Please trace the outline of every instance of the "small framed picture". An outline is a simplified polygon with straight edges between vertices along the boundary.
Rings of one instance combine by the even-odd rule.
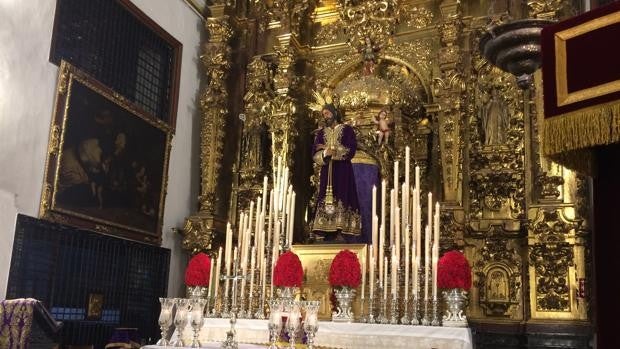
[[[97,293],[91,293],[88,295],[87,314],[87,320],[100,320],[102,316],[103,298],[103,294]]]

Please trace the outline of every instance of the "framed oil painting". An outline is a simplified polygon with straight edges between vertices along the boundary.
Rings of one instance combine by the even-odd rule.
[[[60,67],[54,114],[51,127],[44,185],[40,208],[41,218],[154,244],[160,243],[171,136],[171,131],[168,125],[144,112],[124,98],[63,60]]]

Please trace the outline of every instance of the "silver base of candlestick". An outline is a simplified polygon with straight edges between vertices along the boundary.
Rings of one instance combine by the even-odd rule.
[[[365,305],[365,299],[363,298],[361,298],[360,303],[360,310],[361,314],[358,320],[358,322],[363,323],[367,323],[368,319],[368,317],[367,317],[364,305]]]
[[[437,299],[433,299],[432,302],[432,316],[431,325],[434,326],[440,326],[441,324],[439,302]]]
[[[371,323],[372,324],[376,322],[376,319],[374,313],[374,299],[371,298],[369,301],[368,312],[367,323]]]
[[[255,313],[254,314],[254,318],[258,319],[262,319],[261,320],[266,318],[264,308],[265,310],[265,301],[264,297],[262,297],[257,309]]]
[[[423,326],[430,326],[431,322],[431,315],[429,311],[429,300],[425,299],[424,301],[423,299],[423,316],[421,321]]]
[[[221,318],[230,318],[231,313],[230,310],[230,299],[227,297],[223,297],[222,302],[221,312],[220,314]]]
[[[381,312],[378,318],[378,323],[384,324],[388,324],[389,322],[389,320],[387,316],[387,300],[385,299],[381,299],[381,305],[380,303],[381,308]]]
[[[239,319],[243,319],[247,318],[246,309],[245,311],[246,303],[246,299],[245,295],[239,299],[240,307],[237,316]]]
[[[403,315],[400,320],[400,323],[403,324],[407,325],[410,324],[410,320],[408,314],[408,307],[409,299],[405,299],[404,302],[404,306]]]
[[[411,324],[414,325],[420,325],[420,316],[421,318],[419,300],[417,296],[412,297],[412,315]]]
[[[248,305],[247,303],[248,308],[245,314],[246,316],[246,318],[251,319],[254,317],[253,306],[254,298],[252,294],[251,294],[248,300]]]
[[[393,297],[390,303],[390,324],[398,324],[398,315],[399,317],[398,308],[398,299]]]

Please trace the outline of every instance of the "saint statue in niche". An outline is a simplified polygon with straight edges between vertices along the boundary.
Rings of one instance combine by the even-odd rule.
[[[498,89],[492,89],[490,95],[482,107],[481,114],[482,128],[484,132],[484,145],[500,145],[505,143],[506,139],[506,133],[508,129],[508,114],[505,106],[499,95]]]
[[[508,294],[508,281],[505,274],[498,270],[493,270],[490,274],[488,281],[488,299],[492,301],[506,301]]]
[[[364,75],[370,75],[374,74],[376,64],[378,63],[376,53],[380,51],[381,46],[377,45],[374,45],[369,37],[365,37],[365,43],[364,48],[360,49],[360,53],[362,53],[364,66],[363,65],[363,69]]]

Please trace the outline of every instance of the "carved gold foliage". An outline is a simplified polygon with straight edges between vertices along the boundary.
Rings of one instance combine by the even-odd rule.
[[[183,244],[183,249],[190,252],[193,255],[205,251],[210,250],[213,239],[213,234],[212,219],[198,215],[190,217],[186,221],[183,230],[184,235]]]
[[[402,9],[399,0],[361,1],[338,0],[338,8],[341,19],[344,23],[345,34],[347,35],[348,41],[356,50],[361,51],[367,37],[373,43],[389,44],[389,39],[395,32],[397,23]]]
[[[330,44],[335,42],[343,31],[343,26],[341,21],[336,21],[334,22],[321,24],[321,25],[314,37],[315,43],[318,46]]]
[[[405,22],[407,26],[412,28],[419,29],[424,28],[430,25],[434,18],[433,12],[427,8],[409,3],[405,3],[407,4],[403,4],[402,11],[400,11],[401,15],[401,21]]]
[[[569,278],[569,267],[573,265],[573,249],[568,243],[564,242],[551,245],[539,243],[531,247],[529,258],[534,267],[536,272],[535,282],[536,294],[536,309],[539,311],[570,311]]]
[[[388,55],[397,57],[406,62],[408,62],[426,79],[430,80],[431,72],[431,64],[432,44],[429,39],[421,39],[419,40],[407,41],[394,46],[390,46],[385,50]]]
[[[534,282],[537,311],[551,311],[570,312],[570,297],[569,268],[575,265],[573,247],[569,239],[574,233],[575,229],[579,227],[580,221],[567,220],[562,214],[562,210],[551,207],[539,210],[530,228],[531,236],[537,240],[529,248],[529,260],[535,271]]]

